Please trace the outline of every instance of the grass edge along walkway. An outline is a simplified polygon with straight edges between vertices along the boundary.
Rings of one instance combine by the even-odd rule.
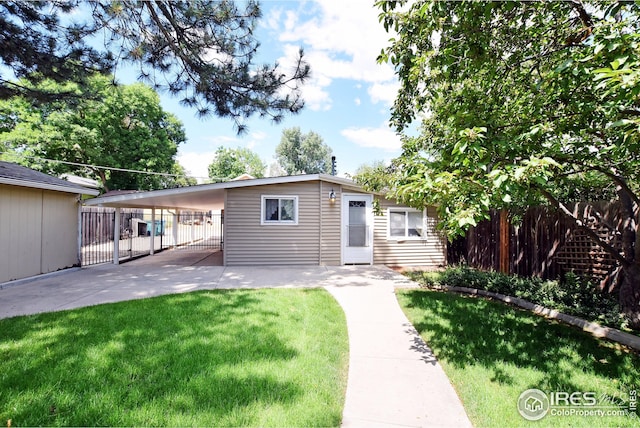
[[[533,426],[534,422],[527,421],[517,412],[517,401],[523,391],[534,388],[547,392],[594,392],[604,404],[618,408],[628,405],[632,391],[640,392],[640,356],[609,342],[597,339],[589,334],[553,320],[547,319],[523,310],[484,298],[421,289],[397,291],[398,299],[408,318],[434,352],[461,399],[473,424],[480,427]],[[548,426],[638,426],[640,421],[637,417],[623,416],[562,416],[549,414],[534,425],[539,427]]]
[[[15,426],[339,426],[342,417],[348,369],[348,338],[344,313],[332,296],[323,289],[266,289],[201,291],[0,320],[0,422],[3,426],[10,418]]]

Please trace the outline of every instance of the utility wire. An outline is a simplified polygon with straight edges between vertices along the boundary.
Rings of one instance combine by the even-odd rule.
[[[75,162],[65,161],[25,155],[20,153],[10,152],[0,152],[0,156],[5,153],[29,159],[59,163],[90,168],[107,170],[124,172],[142,174],[163,176],[172,177],[179,177],[209,180],[217,179],[216,180],[224,181],[226,179],[222,177],[200,177],[177,174],[166,173],[147,171],[136,170],[123,168],[94,165]]]

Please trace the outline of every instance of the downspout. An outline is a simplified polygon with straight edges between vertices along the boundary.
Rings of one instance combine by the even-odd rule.
[[[225,249],[225,244],[228,248],[227,233],[227,229],[225,219],[228,196],[228,189],[224,189],[224,207],[221,213],[222,240],[221,245],[222,252],[223,258],[223,266],[227,266],[227,249]]]
[[[77,265],[82,267],[82,208],[81,195],[78,195],[77,198],[77,205],[78,203],[77,212]]]
[[[323,261],[322,254],[323,244],[322,246],[323,240],[323,221],[324,223],[323,206],[324,201],[323,198],[323,182],[324,181],[320,180],[319,193],[320,214],[319,223],[319,238],[318,242],[319,248],[319,265],[322,266]]]
[[[45,231],[45,197],[44,190],[40,190],[40,226],[39,224],[40,230],[40,248],[38,273],[40,274],[44,273],[44,257]]]

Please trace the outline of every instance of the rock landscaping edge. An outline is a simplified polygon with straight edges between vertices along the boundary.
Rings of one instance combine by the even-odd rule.
[[[479,295],[499,300],[531,311],[534,313],[548,318],[560,320],[568,324],[579,327],[584,331],[586,331],[599,338],[605,338],[640,352],[640,337],[622,331],[614,328],[602,326],[596,323],[592,322],[570,315],[518,298],[484,290],[465,287],[453,286],[438,286],[436,287],[428,287],[431,289],[456,292],[474,295]]]

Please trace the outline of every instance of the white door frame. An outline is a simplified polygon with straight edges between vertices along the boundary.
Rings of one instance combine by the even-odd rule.
[[[341,264],[373,264],[373,248],[374,242],[373,238],[374,234],[374,220],[372,202],[373,204],[373,195],[369,194],[353,193],[343,193],[341,203],[341,234]],[[361,250],[350,251],[347,247],[347,239],[349,215],[349,200],[360,200],[366,202],[366,224],[368,227],[368,234],[367,238],[369,245],[364,247],[359,247]]]

